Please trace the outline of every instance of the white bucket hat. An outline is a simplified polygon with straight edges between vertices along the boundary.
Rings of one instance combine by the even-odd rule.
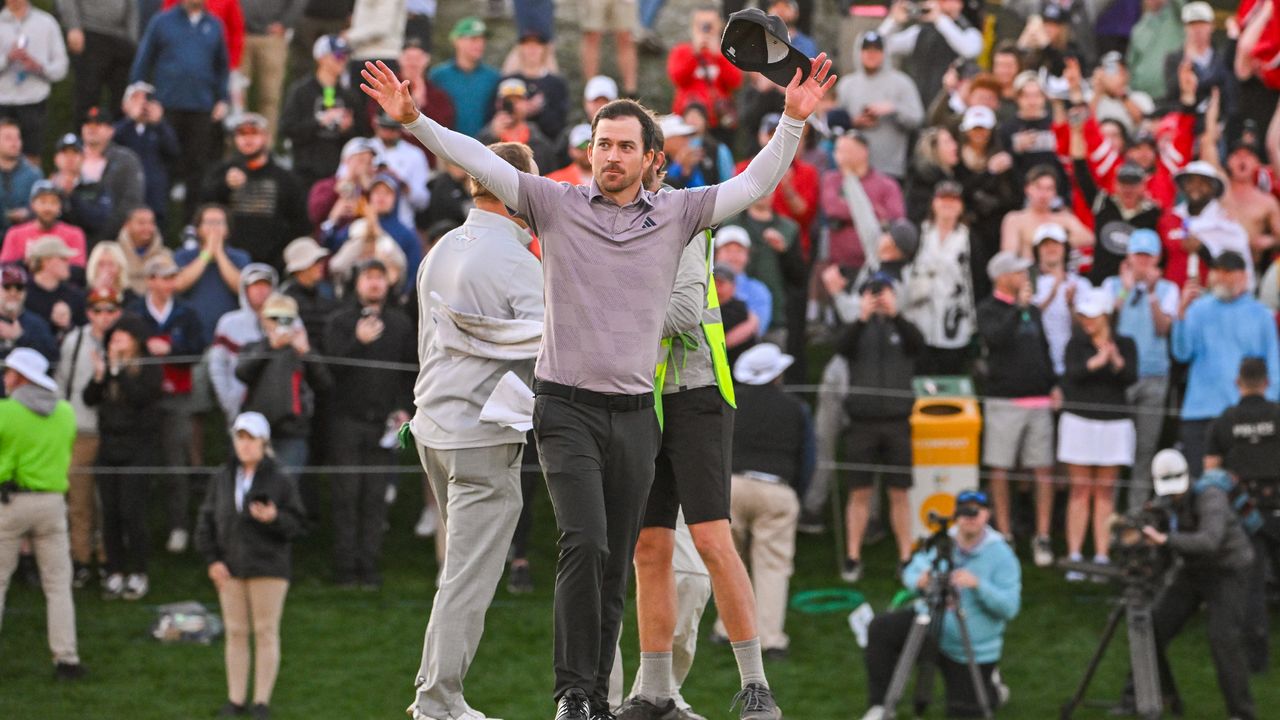
[[[738,382],[749,385],[764,385],[771,382],[793,364],[795,358],[782,352],[779,347],[771,343],[761,343],[745,351],[734,364],[733,375]]]
[[[46,390],[57,391],[57,384],[48,374],[49,364],[47,359],[37,351],[29,348],[15,348],[3,361],[6,368],[13,370],[30,382]]]

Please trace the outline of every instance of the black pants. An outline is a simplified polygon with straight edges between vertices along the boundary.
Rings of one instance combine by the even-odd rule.
[[[149,535],[147,519],[150,491],[150,479],[144,476],[113,474],[98,474],[95,478],[102,507],[102,522],[103,540],[107,555],[107,572],[112,573],[146,573],[149,553]],[[104,467],[124,469],[149,464],[137,457],[132,461],[121,461],[101,454],[96,463]],[[111,438],[103,437],[103,443],[111,442]]]
[[[968,375],[969,352],[967,347],[955,348],[942,348],[930,346],[926,346],[916,362],[915,375]]]
[[[1203,461],[1207,448],[1207,443],[1210,420],[1181,420],[1179,434],[1182,452],[1187,461],[1190,476],[1197,479],[1203,471]]]
[[[560,532],[554,605],[554,640],[555,698],[576,687],[586,693],[596,705],[605,703],[635,544],[652,481],[661,434],[653,408],[616,412],[541,394],[536,399],[533,422],[541,462]]]
[[[190,221],[195,210],[200,204],[202,179],[209,162],[214,140],[214,124],[209,111],[166,110],[166,117],[173,127],[183,151],[179,159],[175,174],[186,186],[186,196],[183,222]]]
[[[75,75],[74,90],[74,121],[79,123],[90,106],[100,105],[113,115],[118,114],[136,49],[133,43],[125,39],[86,30],[84,48],[82,54],[70,56]],[[102,101],[102,91],[105,87],[108,93],[107,99]]]
[[[341,583],[358,582],[377,585],[381,582],[379,563],[387,511],[386,496],[388,480],[385,474],[337,472],[332,476],[331,487],[332,517],[334,529],[334,545],[335,581]],[[379,442],[385,430],[384,424],[339,417],[334,421],[331,451],[335,464],[347,467],[384,466],[394,463],[393,453],[380,447]]]
[[[1153,609],[1153,624],[1159,651],[1161,679],[1163,687],[1172,687],[1173,677],[1166,658],[1169,644],[1203,603],[1208,608],[1208,637],[1219,686],[1225,700],[1229,716],[1243,720],[1252,720],[1256,717],[1249,685],[1249,670],[1245,650],[1244,630],[1249,570],[1183,568],[1178,571],[1170,585]]]
[[[1254,674],[1265,673],[1269,666],[1269,633],[1268,584],[1280,576],[1280,516],[1271,516],[1271,510],[1264,513],[1266,524],[1253,538],[1255,557],[1254,565],[1249,574],[1249,585],[1246,612],[1245,638],[1250,669]]]
[[[915,609],[906,609],[876,616],[868,628],[868,643],[864,656],[868,678],[868,706],[883,705],[899,657],[902,652],[917,615]],[[938,652],[936,640],[929,635],[921,652],[922,656],[930,655],[936,658],[938,674],[942,677],[945,688],[947,717],[964,718],[983,717],[967,663],[955,661]],[[977,666],[986,687],[986,696],[994,712],[997,696],[992,678],[996,663],[981,663]]]

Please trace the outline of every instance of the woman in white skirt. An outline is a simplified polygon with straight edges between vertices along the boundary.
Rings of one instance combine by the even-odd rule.
[[[1114,508],[1114,486],[1120,467],[1132,464],[1135,450],[1135,429],[1127,404],[1126,389],[1137,380],[1137,350],[1133,339],[1113,334],[1110,315],[1112,304],[1106,293],[1092,290],[1075,299],[1076,327],[1065,351],[1062,385],[1064,407],[1060,420],[1057,459],[1068,467],[1070,490],[1067,518],[1067,542],[1070,560],[1080,561],[1092,513],[1094,563],[1107,563],[1110,538],[1109,522]],[[1081,573],[1069,572],[1066,579],[1076,581],[1085,579]]]

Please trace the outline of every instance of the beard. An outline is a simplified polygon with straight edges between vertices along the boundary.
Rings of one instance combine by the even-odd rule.
[[[629,173],[620,166],[607,166],[600,171],[596,179],[597,183],[601,189],[610,192],[618,192],[631,186],[639,179],[639,173]],[[605,170],[616,171],[617,174],[607,174]]]

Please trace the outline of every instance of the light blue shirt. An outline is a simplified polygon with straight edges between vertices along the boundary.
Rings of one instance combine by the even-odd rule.
[[[1240,400],[1236,383],[1241,360],[1248,357],[1262,357],[1267,364],[1269,380],[1265,398],[1274,402],[1280,400],[1280,349],[1274,317],[1270,310],[1247,294],[1229,302],[1224,302],[1212,296],[1201,297],[1189,306],[1184,320],[1175,320],[1172,331],[1172,351],[1174,359],[1190,364],[1186,395],[1183,402],[1182,415],[1183,420],[1207,420],[1215,418]]]
[[[1139,284],[1126,294],[1120,277],[1113,276],[1103,280],[1102,289],[1116,302],[1123,301],[1118,310],[1116,330],[1118,334],[1133,339],[1137,347],[1140,377],[1166,377],[1170,371],[1169,338],[1156,333],[1147,287]],[[1171,317],[1176,317],[1179,301],[1179,292],[1175,283],[1160,278],[1153,289],[1162,312]]]
[[[740,272],[735,279],[735,290],[734,297],[743,301],[751,312],[756,315],[759,321],[759,328],[758,335],[763,336],[770,326],[773,308],[771,291],[763,282]]]

